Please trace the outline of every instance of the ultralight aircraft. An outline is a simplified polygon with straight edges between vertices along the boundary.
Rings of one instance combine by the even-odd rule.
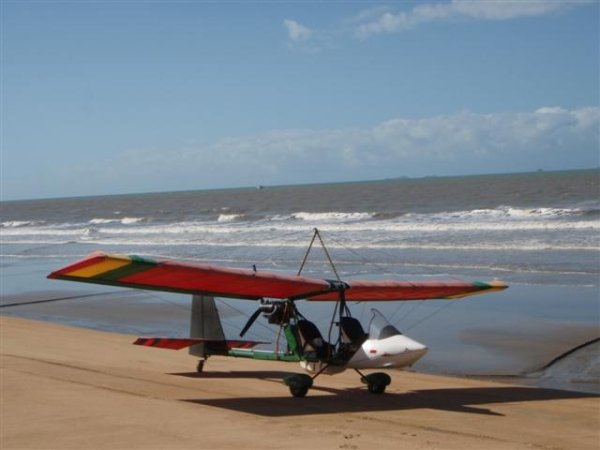
[[[409,367],[426,354],[427,347],[403,334],[375,309],[367,333],[358,319],[352,316],[347,302],[376,302],[445,299],[457,299],[477,294],[503,290],[507,285],[498,281],[484,282],[449,281],[341,280],[316,228],[298,275],[288,275],[253,269],[230,268],[129,255],[119,255],[96,252],[81,260],[51,273],[47,278],[160,291],[192,294],[190,337],[140,337],[133,344],[177,350],[189,347],[190,354],[200,358],[196,371],[202,372],[207,358],[213,355],[269,360],[298,362],[307,373],[288,375],[283,380],[294,397],[304,397],[312,386],[315,378],[321,374],[334,374],[353,368],[371,393],[382,394],[391,381],[390,375],[383,372],[364,374],[360,370]],[[282,333],[286,342],[286,348],[282,350],[277,343],[272,351],[254,348],[266,342],[238,339],[226,339],[214,297],[245,299],[259,302],[257,310],[250,317],[240,334],[241,339],[261,314]],[[338,331],[336,340],[328,343],[314,324],[301,314],[297,307],[298,300],[321,302],[336,302],[331,323]],[[319,239],[337,277],[333,280],[301,276],[300,273],[316,237]]]

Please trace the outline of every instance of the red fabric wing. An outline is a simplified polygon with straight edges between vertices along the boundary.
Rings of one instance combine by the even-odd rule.
[[[111,255],[97,252],[84,259],[51,273],[49,278],[135,288],[246,299],[273,298],[301,298],[330,290],[330,283],[325,280],[251,270],[220,267],[191,263],[141,257],[134,255]]]
[[[349,287],[345,292],[345,297],[347,301],[382,301],[405,300],[440,299],[464,296],[486,289],[492,289],[493,287],[484,283],[472,283],[460,281],[424,281],[418,282],[354,280],[356,281],[348,281]],[[338,296],[337,292],[331,292],[310,297],[309,300],[322,301],[338,300]]]
[[[214,267],[206,265],[171,262],[161,262],[156,266],[147,270],[120,278],[118,282],[126,284],[159,289],[164,287],[193,293],[208,294],[225,297],[256,299],[263,297],[278,298],[289,298],[326,290],[330,284],[323,280],[276,274],[269,272],[256,272],[249,270]]]
[[[95,253],[85,259],[51,273],[50,278],[136,288],[247,299],[259,299],[263,297],[283,299],[306,299],[318,301],[338,301],[339,293],[332,282],[326,280],[243,269],[228,268],[166,260],[145,258],[133,255],[109,255],[102,253]],[[355,280],[344,284],[346,301],[382,301],[457,298],[486,291],[504,290],[507,286],[499,282],[488,283],[456,281],[415,281]]]

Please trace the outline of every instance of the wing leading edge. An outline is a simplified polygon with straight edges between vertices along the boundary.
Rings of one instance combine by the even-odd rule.
[[[148,258],[132,255],[109,255],[102,252],[96,252],[82,260],[51,273],[48,278],[162,291],[256,300],[265,297],[282,299],[287,298],[302,298],[318,293],[326,292],[331,289],[331,284],[325,280],[278,274],[268,272],[219,267],[207,265]]]
[[[111,255],[101,252],[96,252],[82,260],[51,273],[48,278],[171,292],[255,300],[265,297],[280,299],[306,299],[312,301],[336,301],[340,297],[335,283],[326,280],[242,269],[229,268],[160,259],[154,259],[132,255]],[[509,286],[497,281],[489,283],[457,281],[419,281],[415,282],[380,280],[351,280],[343,284],[346,301],[395,301],[460,298],[481,293],[503,290]]]
[[[346,301],[399,301],[441,299],[456,299],[478,294],[503,290],[509,286],[501,282],[495,281],[489,283],[477,282],[434,280],[412,282],[404,281],[376,280],[352,280],[347,282],[348,286],[345,291]],[[307,300],[318,301],[334,301],[338,299],[338,295],[335,291],[312,296]]]

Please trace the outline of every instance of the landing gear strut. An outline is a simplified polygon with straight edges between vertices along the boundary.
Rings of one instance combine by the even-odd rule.
[[[202,373],[204,368],[204,365],[206,361],[206,359],[201,359],[200,361],[199,359],[196,369],[197,373]]]

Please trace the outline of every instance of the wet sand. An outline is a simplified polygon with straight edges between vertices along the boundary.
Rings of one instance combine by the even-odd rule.
[[[186,353],[130,345],[135,337],[7,317],[1,317],[1,411],[0,448],[195,448],[216,449],[263,448],[360,449],[407,448],[428,449],[441,448],[504,449],[527,448],[562,449],[597,449],[600,441],[600,398],[590,394],[508,385],[485,381],[395,371],[388,393],[380,396],[371,395],[361,386],[355,372],[320,377],[305,399],[293,399],[280,380],[284,374],[298,371],[298,365],[214,357],[207,362],[205,374],[194,373],[195,360]]]

